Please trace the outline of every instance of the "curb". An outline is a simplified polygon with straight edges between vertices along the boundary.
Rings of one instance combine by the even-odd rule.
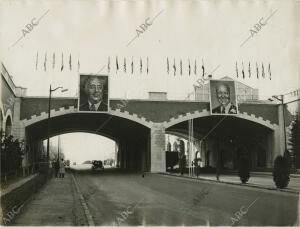
[[[294,194],[300,194],[300,192],[296,190],[292,189],[279,189],[274,187],[269,187],[253,184],[245,184],[232,182],[212,180],[213,179],[207,179],[199,177],[199,178],[184,176],[177,175],[161,172],[159,173],[157,173],[157,174],[174,177],[183,178],[189,179],[197,181],[207,181],[216,183],[225,184],[235,185],[243,187],[249,187],[262,189],[266,190],[279,191]]]
[[[79,186],[75,178],[73,173],[70,173],[72,177],[73,181],[75,185],[76,190],[79,195],[80,201],[82,206],[84,210],[85,215],[88,223],[88,226],[95,226],[92,216],[90,213],[84,198],[81,192],[80,191]]]

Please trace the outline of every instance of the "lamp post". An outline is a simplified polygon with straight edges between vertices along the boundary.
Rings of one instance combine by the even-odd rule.
[[[49,90],[48,108],[48,112],[47,127],[47,167],[48,165],[47,169],[49,166],[49,145],[50,137],[49,139],[50,129],[50,118],[51,102],[51,96],[52,92],[53,92],[59,89],[62,89],[61,92],[64,92],[69,90],[67,89],[63,89],[64,88],[62,87],[58,87],[54,89],[51,88],[51,84]]]

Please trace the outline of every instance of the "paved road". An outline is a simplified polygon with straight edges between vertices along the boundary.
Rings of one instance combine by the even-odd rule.
[[[196,181],[188,179],[180,179],[170,176],[166,176],[154,174],[147,174],[144,178],[139,174],[118,172],[111,170],[101,173],[93,173],[81,170],[74,173],[75,178],[84,197],[95,225],[212,225],[299,225],[299,195],[290,193],[273,191],[230,185],[226,185],[201,181]]]

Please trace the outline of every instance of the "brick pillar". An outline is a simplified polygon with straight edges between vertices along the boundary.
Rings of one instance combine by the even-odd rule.
[[[14,110],[12,122],[12,135],[13,135],[15,139],[19,139],[20,140],[25,139],[25,128],[24,124],[20,121],[21,103],[21,98],[16,98],[14,104]]]
[[[166,163],[165,144],[165,131],[164,127],[159,124],[155,125],[151,128],[151,172],[166,172]]]

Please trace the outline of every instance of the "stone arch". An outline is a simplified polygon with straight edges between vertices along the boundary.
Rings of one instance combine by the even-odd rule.
[[[105,137],[112,140],[116,142],[118,142],[118,140],[114,137],[112,137],[112,136],[102,132],[97,132],[90,130],[65,130],[61,131],[57,133],[51,135],[50,138],[56,136],[64,134],[78,132],[89,133]],[[46,139],[48,138],[44,138],[42,139]]]
[[[164,127],[167,128],[168,128],[179,123],[190,120],[191,119],[203,117],[211,116],[210,111],[209,111],[206,109],[202,110],[204,111],[196,111],[187,113],[184,115],[179,115],[176,117],[171,118],[169,121],[167,121],[163,122]],[[269,120],[265,120],[261,117],[258,117],[253,114],[249,114],[246,112],[244,112],[237,115],[230,115],[230,117],[234,117],[243,119],[251,121],[257,123],[266,127],[274,131],[279,127],[277,124],[272,124]]]
[[[154,123],[151,121],[147,121],[144,117],[140,117],[136,114],[132,114],[127,111],[122,112],[118,109],[116,110],[109,110],[109,112],[103,114],[106,114],[119,117],[133,121],[142,125],[148,128],[152,128]],[[57,110],[53,109],[49,112],[51,113],[51,118],[63,115],[70,114],[79,114],[82,112],[78,112],[77,108],[73,106],[68,107],[70,108],[66,108],[62,107]],[[25,127],[38,122],[44,120],[48,118],[48,113],[44,112],[43,112],[39,115],[32,115],[30,119],[26,119],[21,122],[23,122]],[[97,113],[90,113],[93,114],[99,114]]]

